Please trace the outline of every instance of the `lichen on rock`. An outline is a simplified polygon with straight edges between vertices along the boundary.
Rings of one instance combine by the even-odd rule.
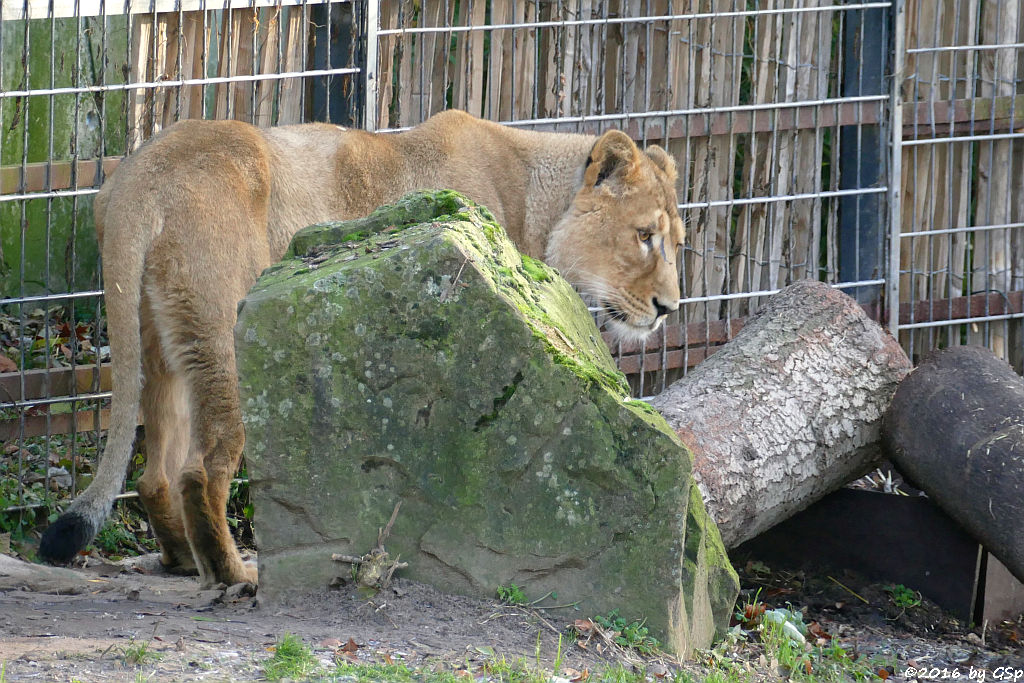
[[[707,646],[716,628],[725,629],[738,587],[714,524],[709,521],[690,475],[692,458],[658,414],[628,397],[628,391],[581,300],[567,283],[543,263],[519,254],[489,213],[453,192],[416,193],[361,220],[310,227],[296,236],[288,258],[266,271],[240,307],[236,343],[260,564],[261,594],[272,600],[326,586],[337,572],[331,553],[359,555],[367,551],[398,500],[403,504],[387,548],[411,564],[402,575],[459,593],[490,596],[500,584],[516,583],[537,597],[551,590],[589,614],[612,610],[643,620],[675,651]]]

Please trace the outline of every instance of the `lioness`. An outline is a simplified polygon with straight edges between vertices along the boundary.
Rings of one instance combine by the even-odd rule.
[[[281,257],[295,231],[314,223],[362,216],[414,189],[455,188],[490,209],[522,251],[547,262],[602,304],[619,336],[641,338],[655,329],[667,313],[678,308],[677,252],[684,230],[676,209],[675,163],[656,145],[642,153],[625,133],[613,131],[597,137],[521,131],[449,110],[402,134],[376,135],[320,123],[265,129],[234,121],[182,121],[165,130],[124,161],[96,196],[93,207],[102,250],[113,373],[112,413],[106,448],[93,482],[43,535],[39,554],[52,561],[68,561],[95,536],[122,485],[131,451],[140,403],[145,423],[148,464],[137,486],[162,550],[162,562],[171,572],[198,573],[203,585],[256,581],[255,569],[244,564],[231,538],[225,512],[230,482],[240,463],[244,438],[238,394],[232,330],[237,307],[262,270]]]

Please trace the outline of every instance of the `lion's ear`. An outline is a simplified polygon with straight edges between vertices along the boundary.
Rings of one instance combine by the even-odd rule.
[[[631,138],[621,131],[613,130],[605,133],[595,142],[588,158],[584,176],[584,185],[590,187],[595,187],[611,179],[618,180],[625,179],[638,168],[640,151]]]
[[[656,145],[651,145],[645,151],[650,160],[664,172],[673,186],[674,186],[678,176],[676,164],[675,160],[662,148]]]

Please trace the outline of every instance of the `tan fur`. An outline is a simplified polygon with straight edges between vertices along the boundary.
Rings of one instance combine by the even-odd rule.
[[[166,130],[125,161],[95,198],[95,215],[102,251],[113,366],[112,424],[97,479],[68,512],[95,534],[123,479],[140,404],[146,428],[148,466],[138,488],[162,547],[164,564],[174,571],[198,570],[203,585],[256,580],[254,569],[243,564],[229,534],[225,511],[230,482],[239,465],[244,437],[237,390],[232,332],[237,307],[262,270],[280,257],[296,230],[316,222],[362,216],[414,189],[453,188],[489,208],[523,252],[546,260],[612,311],[613,328],[624,336],[641,337],[655,329],[667,311],[676,309],[679,296],[675,258],[684,233],[676,209],[674,162],[658,147],[642,152],[621,132],[594,137],[526,132],[482,121],[460,112],[443,112],[411,131],[385,137],[318,123],[261,130],[240,122],[184,121]]]

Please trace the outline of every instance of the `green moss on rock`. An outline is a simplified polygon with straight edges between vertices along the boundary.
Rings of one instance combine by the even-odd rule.
[[[656,412],[628,398],[628,391],[580,298],[552,269],[519,254],[490,215],[455,193],[418,193],[360,220],[310,228],[298,234],[289,258],[265,272],[241,306],[236,333],[237,358],[260,555],[261,594],[271,600],[323,586],[343,570],[329,560],[331,552],[366,553],[398,499],[404,503],[387,548],[411,563],[406,575],[450,591],[487,596],[499,585],[515,582],[538,596],[552,589],[590,614],[618,608],[629,617],[644,619],[661,638],[679,652],[707,645],[716,627],[725,625],[738,588],[717,534],[692,486],[690,455]]]

